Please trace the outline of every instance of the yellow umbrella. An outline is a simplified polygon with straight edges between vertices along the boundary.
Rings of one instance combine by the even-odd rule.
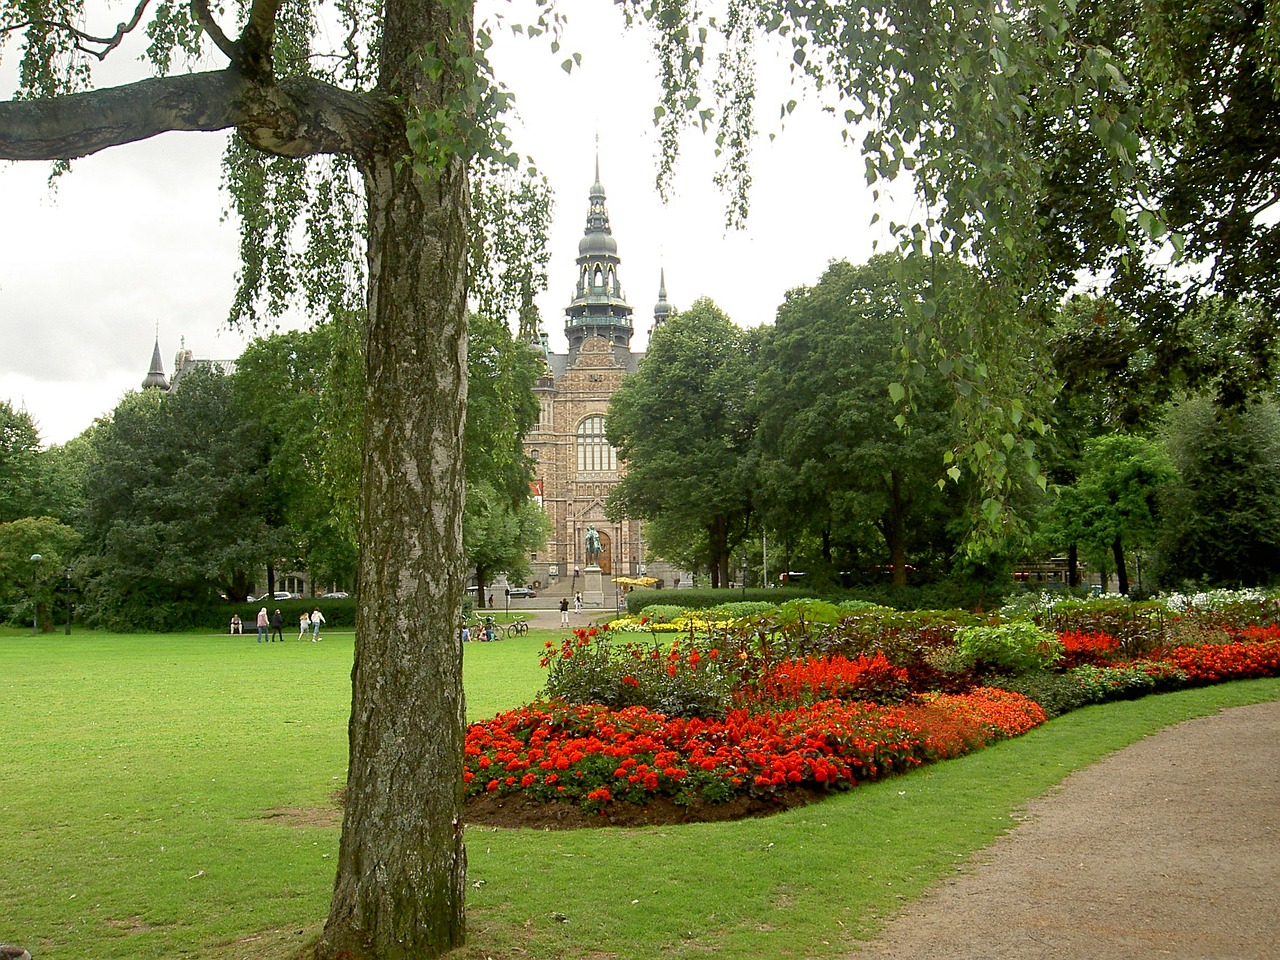
[[[615,583],[627,586],[632,586],[645,587],[652,586],[660,581],[656,578],[646,576],[640,577],[632,577],[622,576],[612,578]]]

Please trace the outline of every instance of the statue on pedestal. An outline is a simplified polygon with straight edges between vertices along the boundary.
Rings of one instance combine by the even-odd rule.
[[[598,562],[601,549],[601,540],[598,532],[593,524],[589,524],[586,531],[585,538],[585,548],[586,558],[588,566],[598,566]]]

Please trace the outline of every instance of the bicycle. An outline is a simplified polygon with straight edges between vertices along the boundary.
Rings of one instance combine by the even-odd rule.
[[[525,617],[521,615],[516,615],[513,619],[512,623],[507,626],[506,630],[508,637],[522,636],[527,635],[529,628],[529,624]]]

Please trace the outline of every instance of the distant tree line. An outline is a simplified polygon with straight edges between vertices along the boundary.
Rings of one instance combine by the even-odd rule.
[[[0,402],[0,615],[14,623],[34,624],[33,591],[39,590],[39,622],[45,630],[64,621],[73,602],[78,622],[115,629],[167,630],[207,623],[209,610],[224,598],[242,602],[251,594],[274,591],[285,572],[305,570],[316,585],[353,590],[356,582],[362,369],[359,317],[345,317],[303,331],[279,333],[251,341],[230,375],[209,364],[190,367],[172,392],[145,390],[127,394],[113,411],[70,442],[43,450],[30,414]],[[545,542],[546,524],[528,492],[532,472],[520,442],[538,414],[531,389],[541,361],[533,351],[516,342],[503,322],[472,317],[465,468],[470,492],[464,523],[467,559],[479,576],[527,576],[527,556]]]
[[[644,518],[651,551],[708,573],[713,587],[762,576],[766,543],[770,580],[792,570],[819,590],[841,585],[892,591],[933,583],[1009,589],[1014,570],[1024,562],[1064,556],[1071,584],[1079,584],[1081,562],[1125,591],[1198,585],[1240,586],[1273,583],[1280,575],[1280,409],[1269,370],[1234,347],[1258,321],[1255,306],[1205,301],[1157,332],[1112,302],[1081,297],[1066,302],[1018,363],[1029,408],[1039,402],[1051,429],[1037,445],[994,431],[987,442],[1001,447],[1013,486],[1005,537],[978,555],[960,548],[985,506],[954,456],[970,430],[958,421],[973,412],[953,401],[965,388],[945,342],[904,353],[914,309],[922,302],[956,312],[982,310],[984,291],[973,270],[940,259],[922,273],[895,255],[882,255],[861,266],[833,262],[817,284],[789,292],[772,326],[740,330],[710,300],[699,300],[655,330],[640,371],[625,381],[608,414],[609,437],[626,461],[627,474],[609,503],[613,515]]]

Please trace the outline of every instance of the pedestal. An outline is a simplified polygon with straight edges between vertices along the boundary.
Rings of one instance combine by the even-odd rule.
[[[602,607],[604,602],[603,577],[601,568],[596,565],[589,565],[583,571],[583,578],[584,586],[582,592],[584,605],[590,607]]]

